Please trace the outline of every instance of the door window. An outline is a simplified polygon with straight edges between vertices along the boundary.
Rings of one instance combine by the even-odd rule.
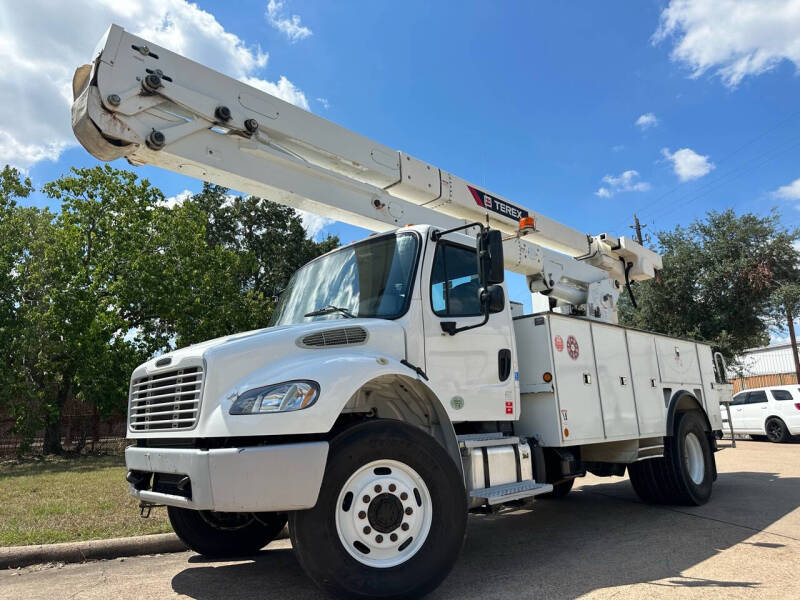
[[[746,392],[739,394],[734,397],[732,403],[731,401],[731,406],[737,406],[745,404],[747,397],[747,392]]]
[[[431,279],[431,297],[433,312],[440,316],[477,316],[481,314],[480,289],[476,251],[471,249],[444,242],[438,242],[435,253]]]
[[[787,390],[771,390],[772,397],[776,400],[793,400],[792,393]]]
[[[767,403],[768,399],[767,401],[766,391],[760,390],[762,391],[753,391],[749,392],[747,399],[747,404]]]

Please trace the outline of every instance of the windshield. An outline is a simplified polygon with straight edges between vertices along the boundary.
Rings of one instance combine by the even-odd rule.
[[[419,243],[418,236],[410,232],[380,237],[340,249],[313,261],[304,266],[295,273],[282,295],[272,317],[272,325],[280,325],[307,322],[318,320],[354,317],[397,318],[406,312],[410,297],[412,281]],[[304,316],[315,311],[322,314]]]

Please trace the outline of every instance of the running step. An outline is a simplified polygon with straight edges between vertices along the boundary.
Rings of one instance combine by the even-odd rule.
[[[553,491],[553,484],[539,483],[533,480],[526,480],[521,482],[515,482],[474,490],[469,493],[472,498],[483,499],[490,505],[494,505],[539,495]]]
[[[469,434],[457,436],[457,441],[462,448],[475,448],[518,444],[520,439],[516,436],[506,436],[501,433],[484,433],[482,434]]]

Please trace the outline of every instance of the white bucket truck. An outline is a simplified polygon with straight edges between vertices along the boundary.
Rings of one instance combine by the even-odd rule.
[[[153,358],[131,375],[126,459],[131,493],[146,504],[164,504],[177,534],[196,552],[219,557],[253,553],[271,541],[287,522],[297,558],[311,578],[328,592],[349,597],[419,596],[435,588],[449,572],[463,543],[468,511],[566,495],[579,475],[628,475],[644,501],[699,505],[708,501],[716,474],[714,432],[721,429],[719,400],[730,388],[717,382],[710,346],[617,326],[617,297],[631,282],[652,278],[661,257],[627,238],[583,234],[471,184],[428,163],[375,142],[112,26],[100,43],[92,64],[78,68],[74,80],[73,128],[82,145],[101,161],[125,157],[133,165],[154,165],[370,229],[378,234],[328,253],[297,270],[282,296],[271,327],[205,342]],[[505,269],[524,274],[532,295],[534,315],[519,315],[506,299]]]

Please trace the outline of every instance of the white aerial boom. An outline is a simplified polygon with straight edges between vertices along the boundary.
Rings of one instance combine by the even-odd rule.
[[[125,156],[133,165],[150,164],[375,231],[383,231],[413,223],[427,223],[448,229],[476,221],[508,233],[504,246],[505,268],[525,275],[538,309],[548,296],[562,304],[585,305],[588,317],[614,322],[620,284],[651,278],[662,263],[658,255],[626,237],[589,236],[488,192],[430,164],[366,138],[257,89],[141,39],[113,25],[102,40],[94,63],[77,69],[74,79],[73,130],[84,147],[98,159],[108,161]]]

